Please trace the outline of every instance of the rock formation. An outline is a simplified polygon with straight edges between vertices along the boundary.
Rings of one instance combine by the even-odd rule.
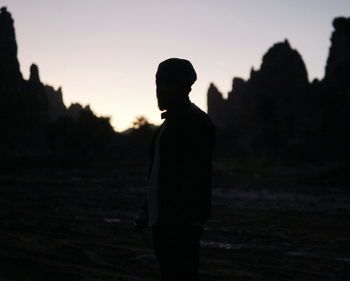
[[[225,106],[226,108],[226,102],[222,94],[212,82],[209,87],[207,97],[208,95],[208,113],[211,117],[214,122],[221,127],[226,128],[226,119],[224,113],[226,113]]]
[[[59,137],[63,137],[66,143],[72,143],[71,139],[79,140],[80,144],[86,136],[79,131],[72,128],[77,128],[81,127],[73,122],[83,122],[85,132],[91,131],[96,133],[95,138],[100,141],[101,136],[108,136],[112,134],[113,130],[109,123],[109,119],[95,116],[88,106],[84,108],[78,104],[74,104],[68,110],[64,103],[61,88],[57,90],[48,85],[44,85],[40,80],[39,69],[37,65],[32,64],[30,68],[30,75],[29,80],[24,80],[21,73],[17,56],[17,47],[14,23],[11,14],[7,11],[6,7],[1,7],[0,12],[0,111],[1,116],[0,121],[0,130],[1,134],[0,143],[0,153],[8,155],[12,153],[17,154],[29,154],[47,151],[53,144],[61,146],[66,145],[58,140],[55,129],[62,130],[61,126],[65,126],[61,133],[66,133],[66,136],[59,135]],[[66,119],[63,123],[59,121],[62,117]],[[87,150],[90,145],[86,145]],[[71,149],[74,151],[75,147]]]
[[[331,46],[329,51],[329,55],[327,60],[326,71],[324,80],[326,83],[330,83],[339,90],[343,90],[349,88],[350,84],[350,23],[350,18],[346,18],[340,17],[341,18],[336,18],[333,22],[334,31],[331,38]]]
[[[52,86],[46,85],[45,86],[45,91],[47,96],[48,102],[48,114],[49,120],[54,121],[58,120],[58,119],[67,115],[67,109],[64,103],[63,98],[62,89],[60,86],[56,91]]]
[[[35,84],[39,84],[41,83],[39,75],[39,70],[37,65],[36,64],[32,64],[30,68],[30,74],[29,81]]]
[[[8,12],[6,7],[2,7],[0,11],[0,93],[4,95],[6,93],[13,92],[18,85],[22,79],[22,75],[20,71],[19,64],[17,57],[17,44],[15,36],[14,22],[10,13]]]
[[[238,151],[245,149],[252,153],[260,152],[265,154],[289,157],[308,153],[322,157],[325,147],[341,148],[342,152],[346,149],[344,139],[350,142],[349,132],[345,139],[343,133],[348,131],[350,102],[350,19],[336,18],[333,23],[335,30],[332,36],[332,44],[327,62],[325,78],[321,81],[315,81],[310,84],[308,80],[307,70],[300,54],[292,48],[287,40],[273,45],[263,57],[260,69],[256,71],[252,69],[250,77],[247,81],[234,77],[232,89],[225,100],[215,87],[211,84],[208,91],[208,113],[220,130],[230,134],[232,141]],[[347,127],[339,125],[347,119]],[[328,154],[337,155],[334,150]]]

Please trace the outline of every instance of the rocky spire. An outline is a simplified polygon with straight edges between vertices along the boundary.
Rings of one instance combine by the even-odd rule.
[[[331,38],[331,46],[329,52],[329,56],[327,60],[325,79],[326,82],[331,83],[341,90],[350,86],[349,78],[350,76],[350,18],[339,17],[341,18],[336,18],[333,22],[334,31]]]
[[[35,83],[41,83],[39,75],[39,70],[37,65],[36,64],[32,64],[30,68],[30,76],[29,81]]]
[[[224,101],[224,99],[222,94],[213,83],[210,83],[207,94],[208,102],[208,110],[209,116],[212,109],[214,110],[217,108],[215,108],[218,103],[220,103]],[[211,108],[212,105],[214,108]]]
[[[225,110],[226,100],[224,99],[222,94],[213,83],[211,83],[208,90],[207,94],[208,108],[208,114],[211,118],[215,125],[219,127],[224,127],[226,124],[224,119],[223,114],[226,114]]]
[[[5,53],[5,51],[8,55],[17,56],[17,45],[15,36],[14,23],[14,22],[10,13],[8,12],[6,7],[2,7],[0,10],[0,47],[2,52]]]
[[[287,38],[285,41],[274,44],[267,52],[263,57],[263,61],[260,70],[260,75],[264,75],[271,77],[274,81],[272,82],[279,82],[275,80],[288,83],[297,83],[308,84],[308,77],[306,68],[302,58],[296,49],[292,49]]]
[[[243,93],[246,89],[246,85],[247,85],[246,81],[243,79],[238,77],[234,77],[232,83],[232,88],[231,92],[228,93],[228,99],[226,100],[234,99],[235,97],[235,96],[243,94]]]
[[[6,7],[2,7],[0,10],[0,85],[3,90],[9,90],[14,87],[17,82],[22,79],[22,75],[20,71],[19,64],[17,57],[17,45],[15,35],[14,22],[10,13],[8,12]]]

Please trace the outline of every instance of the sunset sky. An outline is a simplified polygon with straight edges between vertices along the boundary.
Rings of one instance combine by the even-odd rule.
[[[30,63],[38,64],[42,81],[55,87],[62,86],[65,103],[68,107],[71,102],[79,102],[84,105],[89,104],[96,114],[112,116],[112,124],[117,131],[128,128],[136,116],[144,115],[152,122],[157,124],[161,123],[156,101],[154,78],[158,63],[170,57],[186,58],[192,62],[198,74],[198,79],[193,88],[191,100],[206,111],[206,93],[210,82],[214,82],[225,95],[231,88],[232,78],[236,76],[248,78],[251,67],[259,68],[263,54],[275,43],[287,38],[292,46],[300,52],[306,64],[310,80],[323,77],[330,41],[333,18],[339,16],[350,16],[350,0],[179,0],[173,1],[159,0],[59,0],[2,0],[0,6],[7,6],[15,21],[20,65],[25,78],[29,76]]]

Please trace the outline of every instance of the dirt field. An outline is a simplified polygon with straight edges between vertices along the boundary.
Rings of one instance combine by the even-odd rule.
[[[106,163],[78,169],[70,169],[33,167],[2,173],[0,177],[0,280],[36,281],[45,280],[125,280],[159,280],[158,267],[152,250],[149,230],[137,232],[131,223],[142,201],[146,186],[145,169],[134,163]],[[344,179],[344,166],[306,166],[298,169],[285,167],[252,169],[221,163],[214,166],[213,220],[208,222],[202,241],[201,280],[208,281],[251,280],[259,281],[264,280],[309,280],[350,281],[350,188]]]

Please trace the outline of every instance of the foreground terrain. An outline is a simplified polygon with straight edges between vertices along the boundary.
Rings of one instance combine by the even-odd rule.
[[[141,232],[133,228],[132,221],[142,203],[146,185],[146,169],[136,163],[96,163],[82,168],[60,168],[49,166],[25,166],[16,170],[4,168],[0,176],[0,280],[120,280],[128,281],[135,280],[159,280],[158,268],[151,246],[150,232],[146,230]],[[202,241],[201,278],[205,281],[251,280],[350,280],[350,188],[345,177],[348,166],[336,165],[272,168],[252,168],[221,162],[214,166],[213,219],[208,223]]]

